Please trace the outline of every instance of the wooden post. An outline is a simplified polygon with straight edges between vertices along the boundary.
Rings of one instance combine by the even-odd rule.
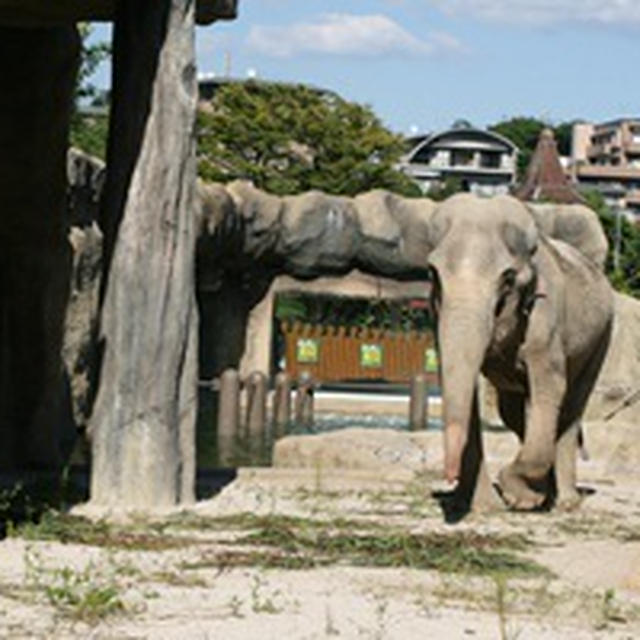
[[[267,381],[266,377],[262,372],[256,371],[251,374],[247,381],[246,433],[248,435],[250,448],[255,449],[260,447],[265,434],[266,418],[266,399]]]
[[[291,383],[290,376],[285,372],[281,372],[276,375],[275,382],[275,387],[273,403],[273,414],[274,432],[275,438],[285,434],[291,418]]]
[[[422,374],[417,374],[412,377],[411,382],[411,390],[409,414],[409,419],[410,429],[414,431],[425,429],[426,408],[427,388],[426,377]]]
[[[218,464],[223,467],[232,465],[240,421],[240,381],[238,372],[233,369],[228,369],[221,374],[218,400],[217,431]]]
[[[300,376],[297,387],[295,402],[295,421],[298,425],[306,427],[312,427],[314,420],[314,382],[312,376],[307,372],[303,372]]]
[[[195,7],[193,0],[117,0],[114,39],[112,108],[105,188],[101,213],[104,242],[105,277],[102,294],[101,335],[104,347],[99,388],[91,422],[92,454],[91,501],[95,504],[133,508],[167,507],[194,500],[195,475],[195,422],[197,402],[197,314],[194,289],[196,222],[194,199],[196,179],[195,137],[194,132],[197,97],[194,43]]]

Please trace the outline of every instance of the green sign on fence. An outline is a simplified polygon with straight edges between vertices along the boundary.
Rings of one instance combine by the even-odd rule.
[[[381,368],[383,364],[383,347],[379,344],[361,344],[360,349],[360,363],[362,367],[373,368]]]
[[[438,356],[437,351],[433,348],[427,348],[425,351],[425,371],[428,373],[437,373],[439,367]]]
[[[296,343],[296,359],[298,363],[312,364],[319,362],[319,355],[320,345],[318,339],[308,338],[299,338]]]

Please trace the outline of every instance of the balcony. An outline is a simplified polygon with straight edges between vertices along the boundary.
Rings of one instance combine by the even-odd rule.
[[[577,168],[577,173],[578,177],[593,178],[598,178],[628,180],[632,179],[636,180],[640,179],[640,168],[625,166],[603,165],[590,165],[582,165]]]
[[[626,201],[628,206],[639,207],[640,205],[640,189],[635,189],[628,192],[626,196]]]

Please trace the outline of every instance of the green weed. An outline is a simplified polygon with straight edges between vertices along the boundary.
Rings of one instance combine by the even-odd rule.
[[[133,609],[126,606],[123,597],[124,588],[118,582],[116,570],[108,571],[91,564],[80,570],[66,566],[59,568],[47,568],[34,553],[27,551],[25,557],[26,572],[25,579],[26,587],[33,592],[44,594],[49,604],[53,606],[60,615],[92,625],[109,616]]]
[[[82,517],[65,514],[51,510],[45,512],[37,523],[27,522],[13,529],[11,535],[28,540],[54,540],[67,544],[76,544],[125,550],[140,550],[159,551],[184,547],[201,541],[186,538],[167,535],[150,527],[144,528],[129,528],[112,525],[103,520],[95,522]]]

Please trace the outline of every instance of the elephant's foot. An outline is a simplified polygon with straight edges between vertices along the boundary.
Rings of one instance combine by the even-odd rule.
[[[454,504],[474,514],[484,514],[499,511],[504,511],[504,505],[500,500],[492,484],[486,469],[486,465],[482,463],[479,473],[475,479],[463,478],[458,484],[454,492]]]
[[[508,506],[515,510],[529,511],[534,510],[542,506],[546,498],[546,491],[535,488],[523,477],[514,470],[513,465],[509,465],[501,470],[498,477],[498,484],[502,497]]]
[[[573,486],[569,489],[562,489],[558,488],[558,494],[554,503],[554,509],[560,511],[566,512],[575,511],[580,505],[582,501],[582,498],[578,491]]]

